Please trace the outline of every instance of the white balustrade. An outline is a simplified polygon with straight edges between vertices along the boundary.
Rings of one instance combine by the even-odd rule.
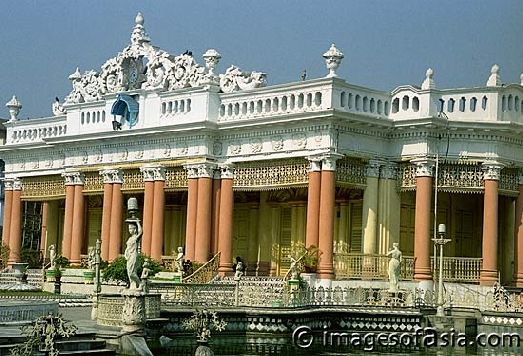
[[[42,142],[44,139],[63,136],[67,133],[66,115],[63,116],[56,116],[47,118],[43,118],[26,120],[20,120],[13,123],[7,124],[7,144],[19,144],[35,142]]]
[[[382,92],[362,87],[345,83],[340,83],[335,86],[335,90],[333,94],[334,107],[339,110],[366,115],[388,117],[390,110],[390,102],[391,98],[390,94],[386,92]]]
[[[218,121],[227,121],[276,116],[286,114],[302,113],[326,110],[332,108],[332,104],[330,99],[332,90],[331,80],[318,80],[305,83],[276,86],[253,90],[221,95],[221,104],[219,110]]]

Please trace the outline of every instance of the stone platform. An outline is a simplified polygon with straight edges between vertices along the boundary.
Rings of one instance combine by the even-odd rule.
[[[50,313],[57,314],[59,309],[59,303],[54,301],[39,301],[36,303],[33,301],[9,301],[3,300],[0,306],[0,324],[26,323],[30,322],[39,317]]]

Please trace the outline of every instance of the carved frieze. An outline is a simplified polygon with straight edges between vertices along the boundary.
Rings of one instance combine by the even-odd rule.
[[[486,162],[482,164],[482,168],[484,173],[483,178],[485,180],[500,180],[500,176],[501,170],[503,167],[503,165],[497,162]]]
[[[258,72],[243,72],[237,67],[233,65],[228,68],[224,74],[220,75],[220,87],[223,92],[228,93],[240,90],[247,90],[265,86],[267,85],[266,78],[267,77],[266,73]]]
[[[282,136],[278,135],[274,135],[276,136],[273,136],[271,144],[272,144],[272,149],[275,151],[279,151],[283,150],[284,144],[284,142]]]

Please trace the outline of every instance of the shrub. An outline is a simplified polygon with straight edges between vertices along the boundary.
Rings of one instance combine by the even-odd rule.
[[[0,246],[0,268],[3,269],[7,267],[8,263],[9,254],[10,250],[7,244],[2,243]]]
[[[127,262],[124,256],[120,256],[107,265],[103,268],[101,263],[100,267],[102,270],[102,279],[105,281],[111,281],[124,283],[127,286],[129,286],[129,279],[127,273],[127,268],[126,264]],[[149,278],[154,276],[154,275],[162,270],[161,264],[157,261],[149,259],[149,264],[148,268],[150,269]],[[141,255],[138,258],[138,276],[141,276],[142,271],[143,267],[144,257],[145,256]]]
[[[41,266],[41,259],[40,251],[27,248],[23,248],[20,252],[20,258],[21,262],[28,263],[28,268],[40,268]]]

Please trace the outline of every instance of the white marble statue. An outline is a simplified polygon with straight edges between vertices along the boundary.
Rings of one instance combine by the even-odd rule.
[[[298,260],[297,260],[291,256],[290,259],[291,261],[290,266],[290,270],[291,280],[298,280],[300,275],[300,272],[298,266]]]
[[[125,254],[124,255],[127,261],[127,272],[129,279],[129,289],[139,289],[141,281],[138,275],[139,264],[138,263],[140,241],[142,236],[142,228],[139,219],[127,219],[128,227],[130,236],[127,241],[126,246]]]
[[[94,246],[92,246],[88,248],[88,252],[87,265],[89,270],[94,270],[95,268],[96,258],[96,254]]]
[[[184,262],[184,260],[183,247],[178,247],[177,252],[178,250],[178,253],[176,259],[176,271],[183,274],[184,270],[183,266]]]
[[[238,261],[236,265],[235,276],[235,280],[240,280],[241,278],[244,274],[244,268],[243,263],[242,261]]]
[[[56,257],[56,249],[54,244],[48,247],[50,263],[50,269],[55,269],[56,265],[55,263]]]
[[[389,292],[398,292],[398,287],[400,275],[400,265],[402,258],[402,254],[398,247],[400,245],[397,243],[393,243],[393,249],[387,253],[387,256],[390,256],[391,258],[389,262],[389,267],[388,271],[389,279]]]

